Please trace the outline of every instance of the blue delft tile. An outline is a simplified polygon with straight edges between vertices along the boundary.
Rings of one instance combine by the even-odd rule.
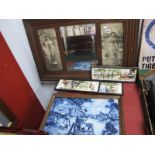
[[[116,135],[120,134],[119,125],[119,111],[118,100],[116,99],[97,99],[75,98],[70,98],[56,97],[50,111],[46,122],[43,130],[49,134],[52,135]]]

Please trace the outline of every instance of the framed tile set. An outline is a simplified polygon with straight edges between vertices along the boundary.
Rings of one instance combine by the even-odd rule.
[[[44,130],[46,132],[51,135],[116,135],[123,134],[123,118],[120,97],[116,96],[107,97],[103,96],[95,95],[89,95],[75,94],[73,98],[73,94],[67,94],[59,93],[57,94],[52,96],[50,103],[48,107],[44,118],[40,127],[40,130]]]
[[[133,67],[105,67],[91,67],[91,76],[92,80],[74,80],[60,79],[56,85],[55,90],[59,91],[58,93],[53,95],[50,102],[47,110],[41,125],[40,129],[46,132],[51,135],[117,135],[124,134],[124,127],[121,98],[121,95],[123,95],[123,91],[122,82],[135,82],[137,75],[137,68]]]
[[[99,66],[97,67],[92,67],[91,70],[91,81],[85,80],[74,80],[60,79],[57,84],[55,89],[57,90],[68,91],[82,92],[102,94],[120,95],[124,95],[123,94],[122,82],[134,82],[136,81],[137,73],[137,68],[133,67],[107,67]]]

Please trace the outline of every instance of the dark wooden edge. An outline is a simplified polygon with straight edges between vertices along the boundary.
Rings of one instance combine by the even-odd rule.
[[[47,119],[49,113],[52,105],[55,98],[55,94],[53,95],[52,96],[50,100],[46,111],[40,126],[39,129],[39,130],[43,130],[43,128]]]
[[[140,26],[142,27],[140,27],[139,38],[139,43],[137,51],[138,49],[138,58],[140,58],[140,53],[142,45],[142,39],[143,33],[144,19],[142,19],[142,22]],[[136,60],[138,61],[140,60]],[[137,63],[138,63],[139,62],[137,62]]]
[[[145,78],[153,74],[155,74],[155,69],[150,69],[152,70],[147,71],[143,77],[142,83],[143,85],[143,91],[146,91],[144,92],[149,91],[149,88],[147,86]]]
[[[122,100],[122,98],[121,97],[117,100],[119,100],[119,107],[120,115],[119,113],[120,125],[120,133],[121,135],[125,135],[125,126],[124,115],[123,108],[122,103],[123,105]]]
[[[0,112],[1,110],[3,114],[4,113],[6,116],[11,122],[11,126],[9,127],[15,127],[17,123],[18,122],[16,117],[12,112],[5,104],[0,98]]]
[[[148,107],[148,103],[146,98],[146,94],[145,90],[143,90],[144,85],[142,80],[141,82],[141,94],[142,104],[144,115],[144,116],[146,127],[145,129],[147,134],[155,135],[153,134],[155,134],[152,124],[149,112]]]
[[[138,67],[134,67],[122,66],[96,66],[94,67],[90,67],[93,68],[106,68],[119,69],[138,69]]]
[[[131,20],[131,18],[129,24],[128,22],[128,27],[127,42],[127,51],[128,49],[126,59],[125,61],[127,61],[127,65],[130,66],[135,66],[135,63],[137,66],[138,62],[138,57],[139,53],[137,52],[140,52],[136,49],[138,49],[137,47],[139,39],[138,41],[138,39],[139,25],[140,21],[139,19]]]
[[[143,86],[143,90],[144,92],[148,92],[149,90],[148,86],[145,79],[142,81]]]
[[[96,67],[91,67],[90,72],[91,76],[91,80],[101,81],[105,82],[109,81],[112,82],[112,80],[105,80],[93,79],[92,76],[92,72],[93,68],[105,68],[118,69],[136,69],[136,75],[134,81],[127,81],[113,80],[113,82],[120,82],[125,83],[123,82],[130,83],[136,82],[138,71],[138,67],[130,67],[116,66],[94,66]]]
[[[134,57],[133,67],[134,65],[134,64],[138,64],[139,62],[139,54],[140,56],[139,45],[141,40],[140,36],[142,32],[141,33],[141,29],[140,25],[141,27],[140,22],[142,20],[138,19],[136,21],[136,27],[134,31],[135,36],[134,39],[135,40],[134,43],[134,49],[135,53],[133,59]],[[140,33],[137,33],[138,32]]]
[[[119,131],[120,129],[120,134],[125,134],[124,123],[124,119],[122,105],[121,97],[119,96],[113,96],[103,95],[105,96],[101,95],[91,95],[87,94],[83,95],[82,93],[78,93],[74,94],[75,93],[69,93],[61,92],[59,93],[53,94],[51,98],[46,111],[43,119],[41,124],[39,128],[39,130],[43,130],[45,124],[48,117],[48,115],[50,111],[53,104],[53,100],[54,101],[56,97],[62,97],[77,98],[86,98],[101,99],[106,99],[110,98],[114,99],[118,99],[119,109],[119,113],[120,111],[119,115],[120,125]]]

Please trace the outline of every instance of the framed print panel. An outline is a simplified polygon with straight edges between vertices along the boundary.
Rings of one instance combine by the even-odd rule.
[[[99,49],[101,54],[100,56],[102,64],[100,65],[115,66],[126,66],[133,67],[138,66],[138,59],[139,55],[138,44],[138,38],[139,26],[140,20],[136,19],[108,19],[106,20],[100,20],[99,24],[98,24],[100,36],[99,40],[100,42]]]
[[[129,82],[135,82],[137,77],[137,68],[133,67],[107,67],[101,66],[99,67],[92,67],[91,70],[91,76],[92,80],[107,81],[112,81]]]
[[[97,81],[93,81],[77,80],[72,80],[60,79],[58,83],[57,82],[56,90],[59,90],[72,91],[88,92],[98,93],[99,86],[99,82]]]
[[[10,110],[4,103],[1,99],[0,101],[0,127],[14,127],[16,125],[17,121],[16,117],[15,116]]]
[[[104,94],[119,95],[123,95],[123,92],[122,83],[110,82],[100,82],[99,91],[99,93]]]
[[[58,45],[56,33],[54,28],[48,28],[44,29],[38,29],[37,31],[39,38],[42,51],[44,56],[44,60],[48,71],[62,71],[63,69],[63,68],[60,56],[60,51]]]
[[[101,42],[102,60],[102,65],[114,65],[119,66],[123,65],[123,51],[124,53],[123,44],[124,44],[123,37],[124,32],[123,27],[123,23],[103,23],[105,24],[101,24]]]
[[[53,95],[42,123],[40,127],[40,129],[46,132],[51,135],[116,135],[123,134],[123,124],[121,108],[120,97],[115,96],[115,97],[110,96],[108,97],[96,95],[87,95],[83,96],[82,94],[77,94],[73,96],[73,94],[61,93],[62,94],[58,93],[60,94]]]

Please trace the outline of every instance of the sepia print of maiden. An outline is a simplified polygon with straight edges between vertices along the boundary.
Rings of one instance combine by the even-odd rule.
[[[57,41],[56,34],[54,29],[45,29],[41,30],[38,30],[38,34],[39,36],[40,42],[44,56],[46,66],[49,71],[57,71],[62,70],[62,66],[60,57],[60,53]]]
[[[101,27],[101,31],[102,49],[102,64],[105,65],[122,65],[123,55],[123,27],[122,23],[114,23],[112,24],[102,24]]]

